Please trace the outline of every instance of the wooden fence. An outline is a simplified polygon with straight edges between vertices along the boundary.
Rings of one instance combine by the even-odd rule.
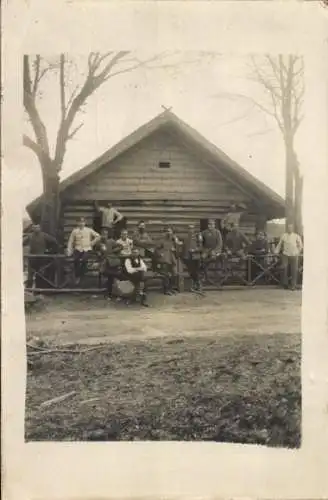
[[[76,292],[80,291],[97,293],[104,290],[104,277],[101,272],[100,261],[96,254],[91,254],[87,267],[87,272],[79,285],[75,285],[74,266],[74,259],[63,254],[50,254],[40,255],[26,254],[24,258],[24,273],[26,279],[29,271],[31,282],[28,287],[25,280],[26,289],[38,292]],[[230,257],[220,258],[213,262],[206,263],[202,266],[201,277],[204,289],[209,288],[220,289],[224,287],[233,285],[251,287],[258,286],[279,285],[281,274],[281,260],[280,256],[270,254],[262,257],[256,257],[249,255],[244,258]],[[159,285],[163,277],[160,272],[151,268],[151,262],[145,258],[148,265],[147,278],[155,287]],[[181,260],[178,260],[178,281],[180,290],[183,291],[188,274]],[[298,285],[302,285],[303,260],[301,256],[299,268]]]

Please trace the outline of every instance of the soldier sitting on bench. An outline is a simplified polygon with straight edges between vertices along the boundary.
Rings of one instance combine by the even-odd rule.
[[[100,271],[107,279],[106,296],[109,300],[113,300],[113,286],[115,278],[119,278],[121,271],[121,260],[119,256],[120,252],[122,248],[120,244],[113,238],[113,230],[108,230],[107,228],[103,228],[101,235],[101,238],[98,244],[100,261]]]
[[[145,274],[147,270],[147,266],[141,257],[138,248],[132,248],[132,255],[126,259],[124,264],[125,272],[127,279],[132,282],[135,288],[132,297],[132,302],[136,302],[139,297],[140,299],[141,306],[148,307],[146,299],[146,293]]]

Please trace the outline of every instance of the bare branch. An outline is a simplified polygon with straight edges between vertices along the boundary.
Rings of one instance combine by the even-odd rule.
[[[24,65],[23,77],[24,91],[24,105],[26,108],[26,97],[32,95],[32,86],[31,81],[30,66],[29,59],[27,55],[24,55],[23,63]]]
[[[77,94],[78,91],[80,87],[79,88],[78,84],[72,92],[69,98],[68,99],[66,106],[66,109],[70,109],[69,108],[72,102]]]
[[[304,87],[302,87],[299,91],[298,95],[295,95],[294,100],[294,107],[292,119],[292,130],[293,134],[295,134],[299,127],[304,117],[301,111],[302,106],[303,102],[304,91]]]
[[[40,71],[40,65],[41,59],[40,55],[37,55],[35,61],[34,65],[35,69],[35,74],[33,86],[32,91],[33,96],[35,97],[36,95],[38,85],[39,81]]]
[[[282,99],[282,95],[278,92],[279,87],[275,87],[270,83],[269,78],[264,76],[261,72],[256,64],[254,64],[254,71],[256,76],[256,80],[265,88],[278,99]]]
[[[40,83],[45,74],[51,69],[51,66],[43,67],[45,68],[41,69],[41,56],[37,55],[33,64],[34,70],[35,72],[34,79],[31,91],[31,93],[35,100],[35,98],[36,98],[39,86]]]
[[[72,132],[68,134],[67,139],[68,140],[73,139],[73,138],[76,134],[82,127],[84,124],[83,122],[75,128]]]
[[[250,133],[247,134],[248,137],[253,137],[258,136],[265,135],[273,131],[271,130],[273,129],[268,128],[267,129],[263,129],[256,132]]]
[[[258,108],[265,113],[271,116],[277,120],[277,118],[275,114],[269,109],[264,106],[253,98],[252,97],[241,94],[236,93],[232,94],[227,93],[223,93],[220,95],[216,95],[212,97],[221,98],[225,98],[232,99],[232,100],[236,98],[239,99],[243,99],[248,101],[252,103],[254,107]]]
[[[112,68],[122,59],[128,54],[129,54],[129,51],[120,51],[112,57],[112,58],[98,75],[94,75],[94,87],[96,88],[113,75],[110,74]],[[130,68],[121,71],[127,72],[125,71],[130,71],[135,68],[131,67],[128,67]],[[103,60],[104,59],[99,56],[99,60]],[[115,73],[119,75],[119,72]],[[99,64],[98,67],[99,69]]]
[[[49,145],[47,135],[46,128],[40,116],[35,102],[35,98],[32,92],[32,86],[30,72],[30,67],[28,55],[24,55],[24,100],[23,98],[24,107],[29,117],[35,135],[36,141],[39,146],[42,150],[45,155],[49,156]]]
[[[244,113],[237,117],[227,121],[220,124],[219,123],[219,127],[223,127],[237,122],[246,118],[255,106],[255,103],[251,103],[251,108],[249,109]]]
[[[28,136],[24,134],[23,137],[23,145],[27,147],[33,151],[38,157],[40,157],[42,153],[42,150],[39,145]]]
[[[279,69],[279,65],[277,61],[275,58],[268,54],[267,56],[266,54],[266,58],[270,65],[275,77],[277,81],[279,81],[280,73]]]
[[[98,53],[90,53],[88,57],[88,62],[89,76],[93,76],[98,66]]]
[[[50,158],[46,154],[37,142],[33,141],[30,137],[24,134],[23,137],[23,145],[28,148],[35,153],[43,167],[45,167],[50,162]]]
[[[89,96],[93,94],[97,88],[109,79],[120,74],[133,71],[135,69],[152,61],[159,59],[162,55],[157,55],[150,59],[141,62],[137,61],[136,64],[112,72],[112,69],[122,62],[130,52],[128,51],[121,51],[114,54],[111,52],[101,55],[98,53],[91,53],[88,57],[88,72],[85,82],[79,90],[75,90],[74,97],[71,96],[70,105],[66,107],[66,115],[59,128],[56,144],[55,153],[55,162],[58,166],[62,164],[66,148],[66,142],[75,135],[81,127],[77,127],[71,134],[70,130],[77,113],[79,112]],[[109,57],[110,59],[100,71],[100,67]]]
[[[285,89],[284,80],[284,72],[286,72],[286,68],[284,64],[283,57],[280,53],[279,56],[279,80],[282,97],[283,100],[284,98]]]
[[[62,122],[65,118],[66,113],[65,92],[65,58],[64,54],[60,54],[59,78],[60,94],[60,99],[61,117]]]

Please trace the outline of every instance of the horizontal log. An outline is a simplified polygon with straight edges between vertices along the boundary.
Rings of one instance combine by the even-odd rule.
[[[136,185],[153,186],[160,182],[166,185],[171,185],[178,181],[182,181],[184,184],[178,187],[182,188],[186,185],[192,185],[197,191],[197,188],[202,187],[216,186],[217,190],[222,192],[229,191],[233,193],[238,191],[235,186],[212,176],[206,176],[204,175],[200,177],[196,176],[188,175],[184,172],[179,175],[172,175],[167,171],[164,176],[161,172],[154,171],[138,174],[135,172],[128,177],[124,178],[120,177],[116,177],[109,174],[98,179],[90,179],[88,181],[81,182],[76,189],[89,188],[102,188],[105,186],[116,191],[123,188]]]
[[[80,203],[86,199],[99,201],[108,200],[115,202],[122,200],[138,201],[143,202],[147,200],[165,201],[164,200],[180,202],[185,201],[193,201],[193,203],[203,203],[216,201],[218,203],[227,202],[231,204],[245,202],[249,201],[246,197],[241,194],[232,196],[227,193],[222,193],[218,196],[216,193],[210,192],[199,193],[197,192],[191,193],[180,191],[182,192],[177,192],[167,191],[163,193],[152,190],[134,191],[129,192],[125,190],[121,190],[120,192],[114,191],[90,189],[88,192],[65,192],[62,197],[63,203],[73,202],[75,200]]]
[[[218,214],[204,214],[204,217],[195,217],[195,215],[187,216],[176,217],[172,217],[159,216],[155,219],[153,214],[150,216],[145,216],[145,214],[136,214],[135,216],[131,216],[126,218],[128,224],[137,225],[141,219],[149,226],[156,224],[185,224],[186,226],[192,223],[195,224],[200,224],[201,220],[211,219],[211,218],[219,220]],[[61,223],[61,227],[76,227],[79,218],[67,218]],[[255,227],[257,223],[251,221],[240,222],[240,228]],[[86,221],[87,225],[93,225],[96,220],[92,217],[84,217]]]
[[[140,218],[149,219],[175,219],[180,220],[192,218],[198,220],[211,218],[220,219],[225,219],[227,212],[213,208],[194,210],[188,210],[184,209],[176,210],[164,210],[166,209],[158,210],[138,210],[140,209],[129,210],[119,207],[120,213],[128,219],[136,219]],[[85,217],[93,220],[96,217],[100,217],[100,215],[92,211],[77,211],[75,212],[71,212],[63,213],[61,219],[63,221],[75,221],[80,217]],[[241,223],[243,224],[256,223],[258,219],[256,216],[247,214],[241,217]]]
[[[231,205],[231,201],[205,200],[193,201],[185,200],[173,200],[166,202],[160,200],[148,201],[134,203],[134,200],[126,200],[128,201],[117,200],[114,205],[116,209],[135,211],[135,210],[142,211],[179,211],[179,212],[188,210],[195,211],[214,208],[218,210],[228,212]],[[93,203],[86,201],[83,205],[81,201],[70,200],[63,205],[62,210],[68,213],[75,213],[80,211],[93,213],[96,211]],[[100,206],[106,206],[106,201],[102,200]]]
[[[171,167],[164,169],[159,167],[157,162],[148,164],[143,163],[139,165],[119,166],[107,166],[108,170],[105,172],[101,170],[96,174],[94,174],[93,181],[107,180],[108,182],[112,179],[128,182],[134,179],[150,178],[147,176],[151,173],[151,178],[176,179],[186,178],[192,180],[212,179],[216,181],[219,181],[229,186],[229,182],[223,178],[221,179],[218,174],[213,174],[212,170],[204,170],[198,166],[191,168],[187,162],[184,164],[175,165],[171,163]]]
[[[167,199],[167,193],[173,197],[176,196],[176,199],[183,198],[192,198],[201,200],[205,197],[211,199],[215,198],[226,201],[235,202],[240,202],[246,198],[237,196],[233,193],[225,192],[216,189],[215,185],[201,185],[197,186],[193,185],[183,184],[183,179],[179,182],[165,183],[161,181],[157,183],[148,185],[142,184],[119,185],[117,184],[106,187],[106,185],[93,187],[88,187],[72,194],[71,198],[79,199],[84,198],[103,199],[105,196],[108,199],[120,199],[122,192],[125,192],[129,198],[134,199],[139,197],[144,198],[157,195],[158,199]]]

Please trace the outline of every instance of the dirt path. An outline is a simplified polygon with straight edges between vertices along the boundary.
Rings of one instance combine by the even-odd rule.
[[[87,297],[79,296],[47,298],[44,310],[27,315],[27,333],[48,340],[52,340],[62,344],[75,343],[93,343],[167,336],[196,335],[252,333],[271,334],[276,332],[299,333],[301,328],[301,293],[272,289],[256,289],[252,290],[225,290],[221,292],[208,292],[205,298],[185,293],[172,298],[161,295],[150,296],[151,309],[127,308],[123,305],[107,303],[102,297]]]

